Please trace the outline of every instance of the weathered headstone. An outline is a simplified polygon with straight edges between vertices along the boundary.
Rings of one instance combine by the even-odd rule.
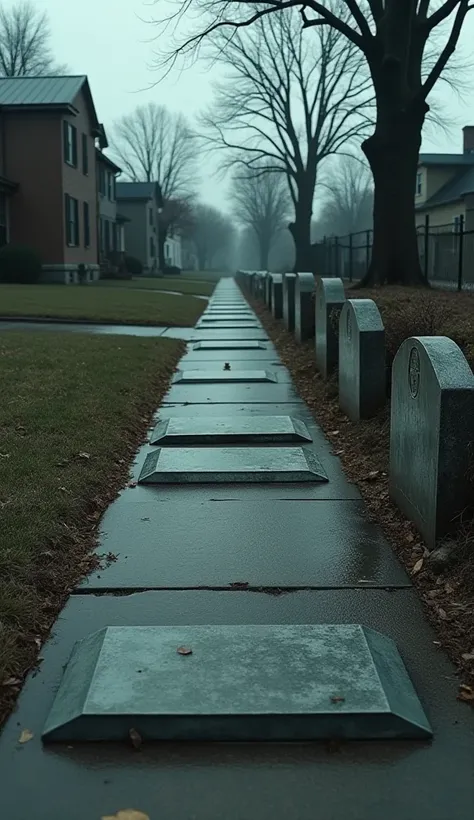
[[[302,342],[313,337],[315,329],[315,314],[314,303],[315,280],[312,272],[302,272],[296,274],[295,287],[295,307],[294,311],[295,317],[295,337],[298,342]]]
[[[317,367],[325,380],[338,369],[339,348],[338,335],[339,315],[345,301],[344,285],[340,278],[318,278],[316,285],[315,308],[315,326],[316,360]]]
[[[430,548],[434,547],[437,539],[447,534],[454,526],[454,520],[472,501],[472,453],[474,438],[474,376],[460,348],[449,337],[412,337],[405,340],[399,349],[393,362],[392,381],[390,444],[390,496],[404,513],[414,522]]]
[[[349,299],[344,303],[339,320],[339,404],[344,413],[353,421],[372,417],[384,404],[386,397],[385,336],[382,318],[375,302],[369,299]]]
[[[288,272],[283,274],[282,279],[282,307],[284,324],[290,332],[294,331],[295,319],[295,287],[296,275]]]
[[[271,274],[271,309],[274,319],[282,319],[282,274]]]
[[[271,298],[272,294],[271,281],[272,283],[271,277],[271,273],[267,272],[264,279],[264,299],[265,303],[269,310],[271,310]]]

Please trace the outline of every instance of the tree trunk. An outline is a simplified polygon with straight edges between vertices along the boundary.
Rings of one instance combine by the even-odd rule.
[[[316,274],[311,241],[312,202],[314,193],[314,185],[312,186],[306,179],[303,184],[299,186],[298,200],[295,209],[295,221],[288,226],[293,238],[295,247],[295,255],[294,272],[299,272],[310,271]]]
[[[374,182],[374,203],[373,222],[374,234],[371,260],[368,272],[358,285],[365,288],[375,285],[396,284],[418,286],[427,285],[420,266],[415,220],[415,187],[423,121],[428,107],[425,102],[419,103],[415,111],[409,105],[404,109],[396,99],[390,99],[390,91],[386,88],[384,103],[378,106],[375,133],[363,143],[362,147],[372,170]]]
[[[259,236],[258,239],[259,248],[260,270],[263,271],[268,271],[270,244],[270,243],[265,237]]]
[[[207,256],[206,249],[202,247],[197,248],[197,252],[199,268],[200,271],[206,270]]]

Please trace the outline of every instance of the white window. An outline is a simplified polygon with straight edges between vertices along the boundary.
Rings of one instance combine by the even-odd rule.
[[[417,195],[421,195],[422,191],[422,173],[418,171],[416,179],[416,193]]]

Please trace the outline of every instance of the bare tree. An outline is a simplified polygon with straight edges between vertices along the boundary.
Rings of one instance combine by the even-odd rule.
[[[8,8],[0,7],[0,75],[5,77],[34,76],[44,76],[65,73],[67,67],[56,64],[50,45],[51,32],[47,13],[39,11],[30,0],[26,0]]]
[[[231,220],[216,208],[199,202],[194,210],[194,221],[191,236],[196,250],[200,271],[212,268],[217,256],[230,258],[233,250],[234,238],[234,230]]]
[[[370,78],[364,68],[363,57],[354,45],[348,45],[340,33],[332,29],[319,28],[315,38],[308,38],[302,30],[299,16],[295,10],[289,8],[285,13],[260,18],[251,29],[229,34],[222,30],[214,34],[212,54],[230,70],[226,81],[217,86],[214,103],[202,119],[208,143],[214,148],[225,149],[224,167],[240,162],[255,170],[269,166],[286,174],[294,207],[294,219],[289,226],[296,248],[295,270],[311,270],[310,229],[316,180],[321,163],[335,153],[349,150],[351,143],[368,131],[371,91]]]
[[[276,238],[286,225],[291,204],[288,188],[283,174],[272,170],[271,161],[269,161],[266,170],[255,170],[251,168],[244,168],[236,174],[232,187],[231,193],[236,217],[242,226],[251,228],[258,243],[260,270],[268,270],[269,254]]]
[[[172,46],[172,54],[166,57],[175,60],[181,55],[185,55],[220,29],[234,31],[254,24],[261,18],[276,14],[284,14],[286,9],[296,6],[300,8],[302,26],[307,29],[329,28],[343,34],[348,44],[356,47],[364,57],[371,75],[376,101],[376,119],[374,132],[362,145],[372,171],[374,180],[374,241],[370,268],[363,284],[425,284],[419,261],[415,223],[414,194],[422,128],[429,109],[428,98],[456,49],[467,14],[474,5],[468,0],[345,0],[344,7],[350,14],[349,19],[333,11],[332,2],[310,0],[181,0],[179,15],[199,20],[199,29]],[[431,43],[437,50],[437,56],[427,68],[424,56]],[[196,9],[202,9],[204,16],[192,15]]]
[[[317,222],[318,233],[325,235],[347,235],[372,228],[373,197],[373,184],[371,172],[367,164],[356,157],[346,156],[338,161],[327,176],[327,181],[319,183],[325,192],[325,198],[321,213]]]
[[[164,248],[167,236],[171,233],[186,229],[188,224],[194,185],[196,180],[195,169],[196,156],[195,137],[183,115],[172,113],[165,107],[151,102],[146,105],[138,106],[131,114],[123,116],[115,124],[113,131],[113,150],[127,177],[132,181],[157,181],[160,185],[164,205],[160,214],[159,255],[160,269],[165,265]]]

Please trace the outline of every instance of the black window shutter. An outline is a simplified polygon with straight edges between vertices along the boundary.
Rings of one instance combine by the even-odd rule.
[[[72,127],[72,163],[76,168],[78,163],[77,150],[77,130],[73,125]]]
[[[79,204],[77,199],[73,199],[74,215],[75,228],[74,245],[77,246],[79,245]]]
[[[65,194],[65,216],[66,238],[66,244],[71,245],[71,235],[70,212],[70,198],[68,194]]]
[[[89,248],[90,244],[90,232],[89,209],[89,205],[86,201],[83,204],[83,212],[84,234],[84,246]]]
[[[63,146],[64,160],[67,161],[68,159],[68,123],[65,119],[63,122]]]
[[[87,135],[82,133],[82,152],[83,172],[86,176],[88,173],[88,148]]]

